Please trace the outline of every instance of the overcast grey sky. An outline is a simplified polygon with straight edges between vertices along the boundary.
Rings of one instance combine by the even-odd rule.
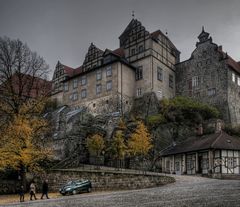
[[[51,69],[53,70],[58,60],[71,67],[76,67],[82,64],[89,45],[92,42],[98,47],[103,50],[106,48],[115,49],[119,47],[119,43],[118,38],[130,21],[131,19],[131,11],[135,10],[135,17],[145,26],[148,31],[152,32],[158,29],[164,32],[168,30],[168,36],[181,52],[181,60],[188,59],[195,46],[198,35],[201,31],[202,24],[206,31],[210,33],[215,43],[222,45],[224,50],[236,60],[240,62],[240,0],[0,0],[0,36],[7,36],[11,38],[18,38],[28,44],[30,48],[45,58]]]

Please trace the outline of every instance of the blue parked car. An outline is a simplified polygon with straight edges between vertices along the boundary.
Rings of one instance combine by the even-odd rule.
[[[74,181],[71,181],[69,182],[65,185],[59,189],[59,192],[63,195],[68,195],[72,194],[73,195],[83,192],[91,192],[92,188],[92,185],[90,181],[88,180],[78,180]]]

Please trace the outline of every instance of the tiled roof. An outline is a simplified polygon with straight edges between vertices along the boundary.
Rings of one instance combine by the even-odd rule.
[[[47,96],[50,95],[52,87],[52,82],[44,79],[25,74],[19,74],[21,75],[14,74],[9,81],[10,81],[10,83],[13,88],[13,92],[16,94],[22,93],[20,94],[25,97],[35,98],[41,95]],[[6,91],[8,87],[8,84],[3,84],[0,90]],[[20,79],[22,84],[20,86]]]
[[[222,51],[221,47],[218,47],[218,50],[223,57],[227,57],[227,62],[228,66],[229,66],[234,70],[239,73],[240,73],[240,62],[235,61],[233,58],[223,51]]]
[[[113,50],[112,52],[117,55],[121,57],[124,57],[125,56],[124,51],[124,49],[120,47],[120,48]]]
[[[212,134],[194,137],[189,138],[187,141],[181,143],[171,147],[165,150],[162,154],[163,156],[190,152],[202,150],[213,149],[223,149],[240,150],[240,139],[239,137],[231,136],[226,133],[222,131],[221,132]]]
[[[64,68],[64,72],[69,76],[71,76],[73,73],[74,69],[68,66],[64,65],[63,64]]]
[[[163,33],[162,32],[161,30],[156,30],[158,31],[155,31],[150,34],[151,38],[156,39],[157,39],[160,34],[166,38],[170,43],[173,48],[177,50],[176,46],[175,46],[169,38]]]

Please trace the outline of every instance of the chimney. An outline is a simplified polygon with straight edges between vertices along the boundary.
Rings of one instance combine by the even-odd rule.
[[[203,134],[203,128],[202,124],[199,124],[198,128],[197,129],[197,134],[198,136],[202,136]]]
[[[222,131],[222,121],[219,119],[217,119],[215,125],[215,133],[218,133]]]

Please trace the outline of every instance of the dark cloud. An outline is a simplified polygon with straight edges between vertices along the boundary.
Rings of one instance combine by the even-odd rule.
[[[40,0],[0,0],[0,36],[8,36],[12,38],[18,38],[27,43],[31,49],[36,51],[46,59],[53,70],[58,59],[65,64],[74,67],[81,65],[90,42],[94,42],[99,48],[103,49],[107,48],[114,49],[119,46],[118,38],[131,19],[131,11],[135,10],[135,16],[150,32],[161,28],[163,32],[168,31],[168,35],[181,52],[181,60],[188,59],[193,50],[202,26],[210,33],[215,43],[222,45],[225,50],[235,59],[240,60],[240,53],[239,49],[240,41],[240,28],[239,24],[240,14],[240,0],[234,0],[167,0],[100,0]]]

